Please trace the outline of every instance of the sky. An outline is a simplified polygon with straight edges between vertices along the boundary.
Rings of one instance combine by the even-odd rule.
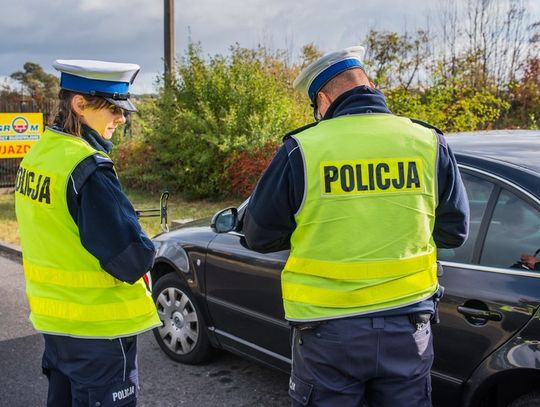
[[[204,54],[211,55],[220,54],[227,55],[230,47],[236,43],[249,48],[262,44],[272,49],[287,49],[297,58],[302,45],[313,42],[323,53],[354,45],[359,45],[369,30],[411,31],[429,26],[433,31],[440,23],[438,3],[452,0],[380,0],[374,1],[350,0],[333,1],[323,0],[175,0],[176,53],[179,58],[184,54],[189,38],[201,42]],[[22,69],[25,62],[38,62],[48,73],[56,73],[50,64],[56,59],[95,59],[140,64],[141,71],[132,88],[132,93],[150,93],[156,91],[156,80],[163,72],[163,0],[0,0],[0,85],[11,73]],[[540,21],[540,0],[523,0],[527,2],[531,21]]]

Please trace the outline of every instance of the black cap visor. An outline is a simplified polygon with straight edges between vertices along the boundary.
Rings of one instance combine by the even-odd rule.
[[[119,99],[115,99],[107,97],[104,98],[110,103],[121,108],[122,109],[127,112],[136,112],[137,110],[133,103],[128,99],[123,100]]]

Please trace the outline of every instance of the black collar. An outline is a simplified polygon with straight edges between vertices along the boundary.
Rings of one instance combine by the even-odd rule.
[[[383,113],[391,114],[391,112],[388,108],[383,94],[379,90],[363,85],[354,88],[345,92],[333,101],[325,114],[323,120],[329,119],[341,116],[356,114]]]
[[[82,138],[87,142],[95,149],[99,151],[104,152],[108,154],[112,151],[113,143],[105,139],[96,131],[87,125],[83,124],[81,128],[82,132]]]

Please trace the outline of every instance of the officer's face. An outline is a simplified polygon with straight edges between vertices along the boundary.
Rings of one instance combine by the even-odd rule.
[[[84,110],[81,119],[83,122],[96,131],[104,138],[108,140],[111,138],[117,126],[126,122],[123,110],[113,105],[98,109],[88,107]]]

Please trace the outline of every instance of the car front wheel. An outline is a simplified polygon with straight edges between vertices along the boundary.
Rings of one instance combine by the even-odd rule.
[[[212,349],[210,345],[203,318],[194,300],[192,293],[183,283],[179,276],[173,273],[169,273],[158,280],[153,288],[153,298],[156,305],[159,317],[163,323],[162,327],[154,328],[154,335],[161,349],[172,359],[178,362],[189,364],[196,364],[205,361],[211,354]]]
[[[508,407],[540,407],[540,392],[535,391],[535,392],[530,393],[523,396],[515,400],[508,405]]]

